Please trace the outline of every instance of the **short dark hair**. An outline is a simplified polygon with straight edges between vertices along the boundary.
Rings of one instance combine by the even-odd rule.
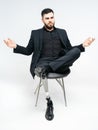
[[[49,8],[46,8],[42,10],[41,14],[42,18],[44,14],[47,14],[51,12],[54,13],[54,11],[53,10]]]

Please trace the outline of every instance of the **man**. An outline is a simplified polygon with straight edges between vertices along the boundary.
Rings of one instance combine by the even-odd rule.
[[[51,9],[47,8],[43,10],[42,10],[41,14],[42,18],[42,23],[43,21],[44,27],[42,28],[37,30],[33,30],[31,33],[31,36],[28,45],[25,47],[21,46],[16,44],[13,40],[9,39],[4,40],[7,46],[14,49],[14,53],[20,53],[26,55],[31,55],[33,52],[32,60],[30,68],[30,72],[34,78],[35,74],[40,76],[43,78],[41,79],[46,79],[49,72],[66,73],[66,72],[69,68],[80,56],[81,52],[83,52],[85,51],[85,47],[89,46],[95,39],[90,37],[86,39],[83,43],[83,44],[78,45],[73,47],[70,42],[67,35],[66,31],[63,29],[56,28],[55,26],[54,11]],[[46,92],[47,98],[46,96],[47,102],[47,108],[45,116],[47,120],[52,120],[54,116],[53,111],[53,103],[49,95],[48,90],[46,87]]]

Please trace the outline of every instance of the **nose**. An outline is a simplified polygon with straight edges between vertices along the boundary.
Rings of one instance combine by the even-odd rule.
[[[49,21],[50,22],[53,20],[50,18]]]

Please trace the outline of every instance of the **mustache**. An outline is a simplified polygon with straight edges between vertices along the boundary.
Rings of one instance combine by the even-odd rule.
[[[54,24],[51,22],[47,23],[50,24]]]

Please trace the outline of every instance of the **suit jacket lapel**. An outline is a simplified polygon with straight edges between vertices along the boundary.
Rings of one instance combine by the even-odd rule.
[[[61,41],[66,48],[65,39],[64,41],[65,36],[63,36],[64,34],[62,30],[61,32],[61,30],[57,28],[57,31]]]
[[[41,52],[43,41],[43,29],[40,29],[39,34],[39,46]]]

